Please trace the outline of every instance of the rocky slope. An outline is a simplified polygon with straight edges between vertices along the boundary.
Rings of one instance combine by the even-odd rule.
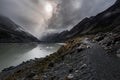
[[[89,17],[91,18],[86,18],[84,19],[69,31],[64,31],[56,35],[57,36],[50,36],[52,37],[51,40],[51,41],[53,40],[55,42],[64,41],[72,38],[76,36],[88,34],[95,34],[99,32],[105,32],[110,31],[116,28],[120,27],[120,1],[118,0],[117,0],[115,4],[106,10],[99,14],[95,16]],[[47,36],[48,37],[47,35],[45,40],[44,38],[44,40],[49,42],[49,40],[47,40]]]
[[[0,74],[0,79],[3,80],[120,80],[120,63],[119,65],[120,59],[120,38],[119,33],[116,33],[113,32],[109,33],[104,33],[106,34],[100,33],[98,34],[94,36],[94,35],[85,36],[81,38],[82,37],[78,37],[67,42],[66,45],[62,46],[57,52],[50,55],[45,58],[41,59],[31,60],[27,62],[23,63],[16,67],[11,67],[2,71]]]
[[[54,63],[53,61],[52,64],[47,70],[43,71],[40,78],[38,79],[43,80],[119,80],[120,78],[120,66],[119,62],[120,60],[120,56],[117,56],[117,54],[120,54],[120,44],[117,43],[120,42],[120,40],[116,39],[117,38],[119,38],[120,39],[120,36],[117,34],[116,33],[117,37],[111,37],[115,40],[112,40],[109,38],[110,42],[114,42],[106,48],[113,47],[109,49],[109,50],[102,46],[106,46],[106,43],[107,45],[109,41],[105,41],[105,39],[109,37],[108,35],[107,35],[100,41],[104,41],[104,44],[97,44],[100,42],[93,43],[88,41],[86,37],[83,41],[74,42],[74,40],[71,42],[73,43],[69,50],[64,53],[65,54],[61,56],[62,60]],[[113,36],[115,35],[114,32],[111,36]],[[95,38],[92,40],[96,40],[96,35]],[[110,52],[111,49],[111,51],[113,50],[115,52]],[[33,79],[35,78],[34,76]],[[110,32],[109,34],[111,34]]]
[[[27,32],[21,27],[18,25],[17,25],[12,21],[10,19],[3,16],[0,16],[0,42],[3,43],[9,43],[7,42],[15,43],[13,42],[17,43],[18,41],[18,43],[25,42],[34,42],[38,41],[38,39],[34,37],[34,36]]]

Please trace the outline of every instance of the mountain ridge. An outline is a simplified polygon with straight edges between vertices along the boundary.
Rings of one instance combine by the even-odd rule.
[[[111,31],[116,28],[118,27],[119,29],[120,23],[120,1],[118,0],[111,6],[111,7],[104,11],[100,13],[95,16],[92,16],[89,18],[86,17],[70,30],[68,31],[64,31],[60,33],[59,33],[55,36],[49,35],[52,37],[50,41],[50,38],[48,41],[47,38],[49,36],[45,36],[43,39],[43,41],[50,42],[54,41],[55,42],[62,42],[67,41],[67,40],[72,38],[76,36],[86,35],[95,34],[101,32],[106,32]]]
[[[39,40],[31,34],[26,31],[25,29],[20,26],[16,24],[11,20],[8,18],[4,16],[0,16],[0,43],[16,43],[31,42],[38,42]]]

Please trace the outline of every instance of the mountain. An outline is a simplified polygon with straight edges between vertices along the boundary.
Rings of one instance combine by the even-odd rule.
[[[87,18],[87,17],[84,19],[69,31],[64,31],[51,38],[52,40],[50,41],[54,40],[54,42],[60,42],[60,41],[62,42],[69,39],[74,37],[77,36],[91,34],[95,34],[101,32],[105,32],[112,31],[112,30],[120,28],[120,1],[118,0],[117,0],[114,5],[113,5],[109,8],[106,10],[95,16],[91,16],[93,17]],[[48,36],[46,36],[46,40],[44,37],[44,40],[49,42],[47,39]]]
[[[0,16],[0,43],[10,43],[8,42],[12,43],[16,43],[29,42],[37,42],[38,40],[38,39],[26,31],[20,26],[14,23],[13,21],[6,17],[2,16]]]

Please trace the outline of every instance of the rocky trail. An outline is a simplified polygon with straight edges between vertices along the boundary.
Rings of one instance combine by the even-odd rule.
[[[64,59],[63,61],[59,63],[55,63],[54,65],[55,66],[50,69],[46,70],[43,74],[43,76],[41,80],[120,80],[120,58],[119,58],[116,56],[106,54],[106,52],[101,46],[96,43],[90,43],[90,42],[86,40],[82,42],[84,43],[82,44],[86,44],[90,46],[89,48],[79,52],[80,51],[76,51],[76,50],[71,52],[71,54],[69,54],[65,56],[64,55]]]
[[[34,68],[30,70],[33,72],[30,72],[25,75],[23,75],[16,79],[21,80],[120,80],[120,58],[116,55],[112,55],[107,52],[101,45],[96,42],[92,42],[87,38],[83,39],[85,40],[76,43],[74,48],[74,45],[69,51],[65,51],[65,53],[62,53],[64,54],[60,56],[61,59],[53,62],[49,61],[49,67],[43,71],[40,75],[36,74],[38,73],[38,71],[34,72]],[[22,68],[24,69],[24,67],[30,67],[28,64],[35,64],[39,62],[39,60],[37,61],[32,60],[32,62],[30,61],[25,64],[25,63],[18,66],[10,70],[3,71],[0,76],[0,80],[17,80],[15,79],[8,79],[4,76],[7,76],[13,74],[17,71],[17,72],[22,70]],[[23,67],[20,66],[23,65],[25,66]],[[32,63],[33,61],[35,63]]]
[[[93,48],[88,50],[88,56],[89,60],[88,60],[90,64],[95,71],[96,73],[95,74],[97,78],[97,80],[120,80],[120,58],[119,58],[115,55],[110,55],[106,54],[106,52],[101,46],[97,44],[93,44]]]

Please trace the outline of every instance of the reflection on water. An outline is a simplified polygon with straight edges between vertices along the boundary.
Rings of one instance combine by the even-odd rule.
[[[12,66],[15,66],[23,62],[24,61],[26,61],[30,59],[39,58],[44,57],[56,51],[57,51],[57,49],[61,46],[57,44],[42,44],[38,45],[32,44],[21,44],[13,43],[15,44],[10,43],[12,44],[0,44],[0,71],[5,68]]]

